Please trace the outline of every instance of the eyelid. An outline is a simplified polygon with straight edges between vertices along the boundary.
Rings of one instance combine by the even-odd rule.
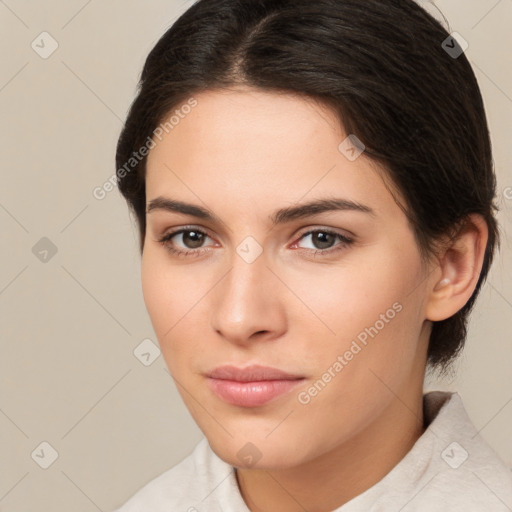
[[[326,232],[338,235],[344,237],[348,239],[354,240],[357,238],[355,234],[345,229],[336,228],[330,227],[323,225],[313,225],[307,227],[300,230],[296,236],[297,237],[301,237],[312,232],[323,231],[321,232]]]
[[[158,241],[163,242],[161,241],[167,240],[185,232],[194,231],[205,235],[209,238],[213,240],[214,238],[207,229],[199,226],[192,225],[183,226],[178,228],[167,231],[162,235],[158,237]]]

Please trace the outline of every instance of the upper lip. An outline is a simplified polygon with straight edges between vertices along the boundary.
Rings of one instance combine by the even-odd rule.
[[[277,380],[297,380],[303,378],[302,376],[294,375],[276,368],[269,367],[258,365],[253,365],[241,368],[231,365],[225,365],[216,368],[207,375],[211,378],[243,382],[264,381]]]

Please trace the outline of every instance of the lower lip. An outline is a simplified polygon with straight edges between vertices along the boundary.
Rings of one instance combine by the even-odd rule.
[[[288,392],[297,386],[304,379],[288,380],[278,380],[247,382],[243,382],[220,379],[208,378],[208,383],[213,392],[226,402],[234,405],[246,407],[255,407],[263,405],[269,402],[275,398]]]

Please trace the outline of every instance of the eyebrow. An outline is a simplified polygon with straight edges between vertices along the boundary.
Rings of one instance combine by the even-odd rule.
[[[340,198],[328,198],[324,199],[319,199],[306,203],[280,209],[275,212],[269,217],[273,225],[282,224],[295,220],[331,211],[355,211],[365,213],[375,217],[375,212],[369,206],[353,201]],[[218,223],[223,223],[217,216],[205,208],[195,205],[160,196],[150,201],[147,208],[146,213],[157,210],[161,210],[179,213]]]

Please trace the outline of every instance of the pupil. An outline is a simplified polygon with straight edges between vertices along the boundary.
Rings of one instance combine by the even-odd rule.
[[[313,236],[313,240],[315,240],[315,237],[321,240],[319,240],[320,247],[317,247],[321,249],[329,248],[330,244],[328,238],[333,236],[330,233],[318,232]],[[322,244],[326,244],[326,246],[322,246]],[[315,245],[319,245],[317,244],[315,243]],[[324,240],[321,239],[323,238]]]
[[[192,240],[191,244],[193,246],[189,248],[196,248],[201,246],[202,240],[202,234],[194,231],[188,231],[184,233],[184,238],[192,238],[196,237],[198,239]],[[193,236],[191,237],[188,235],[192,234]],[[188,243],[185,244],[188,245]]]

